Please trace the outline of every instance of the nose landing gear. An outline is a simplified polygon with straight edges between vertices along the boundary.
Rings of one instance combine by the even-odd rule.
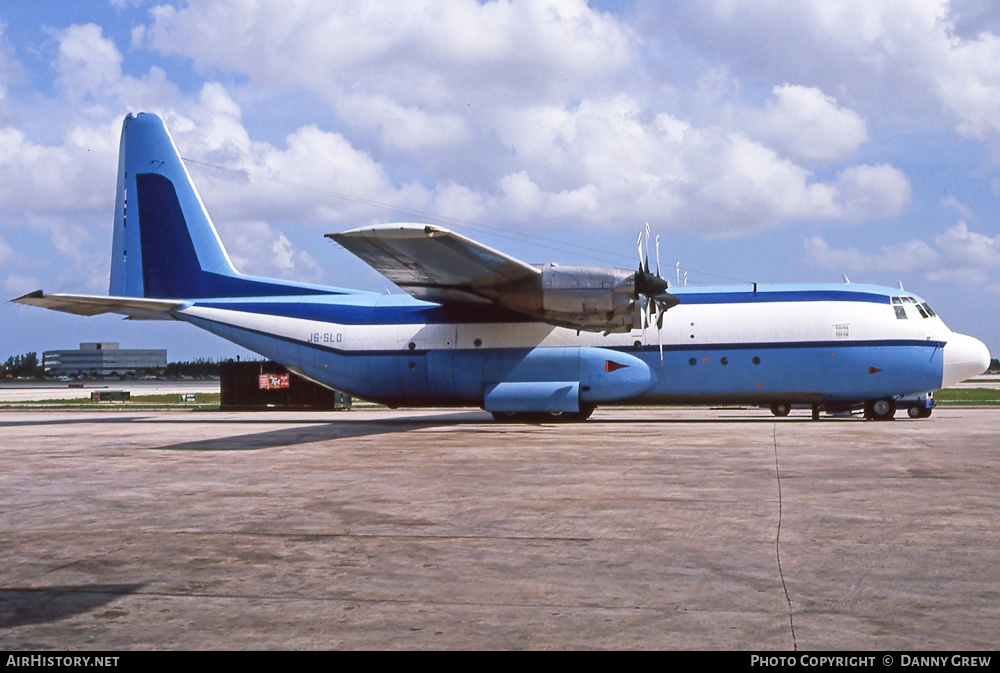
[[[923,407],[912,406],[907,409],[907,414],[909,418],[914,419],[922,418],[926,418],[930,417],[932,410],[931,408]]]

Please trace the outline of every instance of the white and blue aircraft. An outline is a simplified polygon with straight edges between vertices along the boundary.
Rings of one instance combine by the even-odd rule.
[[[247,276],[235,270],[162,119],[143,113],[125,117],[120,148],[109,296],[31,293],[13,301],[81,315],[116,313],[131,318],[186,321],[276,361],[308,379],[364,399],[396,406],[458,405],[484,408],[500,421],[542,417],[583,421],[600,405],[735,404],[770,406],[774,415],[785,416],[794,404],[832,413],[861,409],[869,419],[889,419],[902,407],[914,418],[931,415],[932,392],[984,372],[991,358],[980,340],[951,331],[921,298],[901,290],[859,284],[704,287],[673,287],[640,264],[640,270],[527,264],[441,227],[416,224],[381,225],[327,235],[389,278],[408,294],[382,294]]]

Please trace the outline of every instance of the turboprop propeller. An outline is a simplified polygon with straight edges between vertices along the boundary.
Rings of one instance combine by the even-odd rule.
[[[656,273],[650,273],[648,254],[649,248],[650,227],[646,222],[645,229],[646,247],[643,255],[643,234],[641,230],[637,242],[637,247],[639,259],[639,268],[635,274],[635,289],[637,297],[641,302],[643,330],[651,326],[654,319],[656,323],[661,362],[663,358],[662,337],[661,333],[664,315],[666,311],[679,303],[678,297],[666,291],[669,287],[669,282],[663,279],[660,274],[659,235],[655,237]]]

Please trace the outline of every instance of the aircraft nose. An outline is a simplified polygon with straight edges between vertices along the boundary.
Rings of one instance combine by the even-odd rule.
[[[977,339],[967,335],[954,333],[948,338],[943,351],[943,366],[942,387],[947,387],[983,373],[987,370],[990,364],[990,354],[985,344]]]

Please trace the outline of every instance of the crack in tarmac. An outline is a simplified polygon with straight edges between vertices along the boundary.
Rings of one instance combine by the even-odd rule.
[[[793,651],[797,651],[797,643],[794,626],[793,613],[793,609],[784,576],[781,564],[780,551],[780,538],[782,518],[782,499],[780,474],[778,460],[778,456],[776,436],[776,423],[772,428],[772,438],[775,460],[775,471],[778,493],[778,502],[779,508],[777,529],[775,543],[775,550],[778,570],[788,609],[789,622],[793,643]]]

